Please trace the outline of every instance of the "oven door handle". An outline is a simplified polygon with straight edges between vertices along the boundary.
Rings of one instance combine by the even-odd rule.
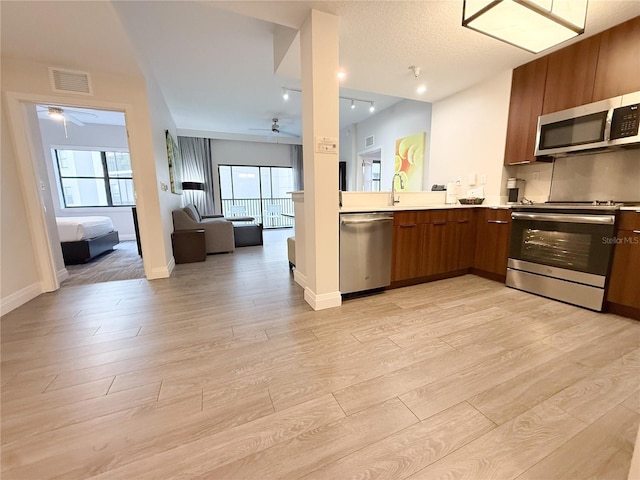
[[[555,222],[574,223],[585,224],[590,224],[611,225],[615,223],[615,215],[591,215],[569,214],[539,213],[512,212],[512,218],[514,220],[544,221]]]

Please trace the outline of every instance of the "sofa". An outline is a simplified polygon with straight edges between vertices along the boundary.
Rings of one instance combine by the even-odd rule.
[[[235,244],[233,224],[221,216],[216,215],[210,216],[201,216],[197,209],[194,205],[188,205],[183,208],[172,212],[174,228],[175,231],[193,230],[205,230],[206,253],[216,253],[233,252],[235,248]]]

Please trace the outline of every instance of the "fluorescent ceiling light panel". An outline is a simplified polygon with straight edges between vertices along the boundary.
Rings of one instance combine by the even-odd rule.
[[[538,53],[583,33],[586,18],[587,0],[465,0],[462,25],[497,39],[534,53]]]

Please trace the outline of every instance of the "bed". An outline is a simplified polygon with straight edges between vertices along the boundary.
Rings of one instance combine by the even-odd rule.
[[[69,265],[85,263],[99,255],[113,249],[119,242],[118,232],[114,230],[113,224],[110,217],[92,216],[90,217],[56,217],[56,221],[65,265]]]

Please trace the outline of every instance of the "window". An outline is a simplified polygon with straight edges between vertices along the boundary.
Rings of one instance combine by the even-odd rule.
[[[79,150],[59,150],[55,149],[54,154],[60,182],[62,196],[65,208],[134,206],[135,202],[130,156],[128,152],[87,151]]]
[[[293,202],[289,193],[293,190],[293,171],[291,167],[268,167],[219,165],[219,176],[223,215],[228,217],[239,216],[252,216],[266,228],[292,227],[293,223]]]

